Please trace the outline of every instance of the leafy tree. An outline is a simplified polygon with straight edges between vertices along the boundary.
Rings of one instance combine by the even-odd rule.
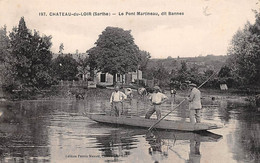
[[[152,70],[152,76],[153,76],[156,81],[157,79],[157,84],[162,87],[165,87],[169,85],[170,77],[168,72],[163,65],[164,64],[158,64],[155,69]]]
[[[64,46],[62,42],[59,47],[59,53],[62,54],[63,54]]]
[[[10,52],[10,39],[8,35],[7,34],[6,26],[0,28],[0,71],[0,83],[4,90],[12,91],[12,85],[15,85],[15,81],[13,77],[14,71],[11,71],[11,64],[12,60]],[[6,88],[9,87],[10,87],[9,90]]]
[[[159,64],[156,68],[153,74],[154,77],[159,80],[164,80],[168,78],[169,74],[162,64]]]
[[[140,55],[141,57],[139,63],[139,68],[141,71],[145,71],[147,67],[147,65],[149,61],[149,60],[151,57],[150,53],[146,51],[140,51]]]
[[[227,77],[231,77],[232,76],[231,73],[231,68],[227,66],[223,66],[220,70],[218,74],[218,77],[222,77],[220,78]]]
[[[198,70],[198,66],[196,65],[194,65],[190,68],[189,69],[185,61],[183,61],[181,62],[181,66],[177,71],[177,73],[176,73],[173,71],[172,70],[171,82],[177,82],[186,83],[184,82],[189,81],[196,84],[200,84],[204,81],[206,76],[202,74],[200,74]]]
[[[204,74],[206,77],[210,77],[214,72],[213,70],[209,69],[207,69],[204,73]]]
[[[122,29],[123,28],[111,27],[107,27],[102,33],[99,37],[95,44],[97,45],[86,52],[89,53],[90,67],[92,71],[95,69],[104,73],[108,73],[113,74],[114,84],[115,82],[116,74],[123,74],[137,70],[138,65],[140,62],[140,51],[138,47],[134,42],[134,39],[130,32]]]
[[[78,59],[77,63],[78,61],[78,71],[84,75],[86,75],[89,71],[89,59],[87,55],[85,58],[80,55],[79,55]]]
[[[194,64],[190,69],[190,73],[197,74],[198,74],[198,71],[199,67],[198,66]]]
[[[72,80],[76,79],[76,75],[78,74],[78,68],[77,70],[78,65],[77,61],[73,58],[71,54],[66,54],[68,55],[60,55],[56,58],[53,60],[52,64],[52,68],[54,72],[55,76],[58,80]]]
[[[0,62],[5,63],[6,57],[8,57],[10,53],[9,51],[10,47],[10,40],[7,34],[6,26],[2,27],[0,29]]]
[[[259,85],[260,81],[260,26],[260,14],[256,12],[256,22],[253,24],[247,23],[244,28],[245,29],[240,30],[234,35],[232,40],[231,45],[228,50],[229,58],[227,62],[230,67],[232,70],[232,75],[236,77],[243,85],[255,85],[253,84]]]
[[[52,54],[50,48],[52,44],[51,41],[51,36],[39,36],[39,32],[35,31],[32,33],[27,27],[23,17],[22,17],[19,22],[18,28],[15,26],[9,36],[10,38],[10,48],[11,58],[8,60],[9,64],[9,71],[12,75],[12,77],[16,82],[19,86],[22,91],[33,91],[48,87],[53,83],[53,79],[51,75],[50,62],[51,64]]]
[[[187,72],[188,68],[187,69],[187,65],[185,61],[182,61],[181,64],[181,68],[179,70],[180,73],[184,73]]]
[[[173,77],[173,80],[177,80],[178,81],[183,82],[187,80],[189,76],[188,70],[186,62],[182,61],[181,64],[181,66],[179,70],[178,68],[177,76]]]

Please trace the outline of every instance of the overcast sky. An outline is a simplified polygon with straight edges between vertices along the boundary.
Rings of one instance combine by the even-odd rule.
[[[53,44],[52,49],[54,53],[58,53],[60,43],[64,43],[64,53],[75,53],[77,48],[82,53],[94,46],[99,34],[108,26],[120,27],[126,30],[131,30],[136,43],[140,49],[150,52],[153,58],[165,58],[169,56],[174,57],[185,57],[211,54],[218,55],[226,55],[227,48],[232,37],[239,28],[243,28],[247,21],[254,23],[254,14],[251,9],[259,9],[258,0],[167,0],[98,0],[25,0],[0,0],[0,26],[7,25],[9,32],[13,26],[17,26],[20,18],[24,16],[28,28],[37,30],[46,35],[51,35]],[[106,12],[118,14],[114,16],[80,16],[76,17],[56,16],[49,16],[49,12]],[[180,16],[119,16],[118,12],[157,12],[161,15],[161,12],[184,12],[184,15]],[[46,12],[47,16],[39,16],[39,12]]]

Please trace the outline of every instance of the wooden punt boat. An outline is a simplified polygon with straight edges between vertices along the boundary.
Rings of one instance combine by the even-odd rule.
[[[101,123],[120,125],[132,126],[137,127],[148,128],[158,121],[156,120],[158,119],[146,119],[142,117],[130,117],[122,116],[118,117],[95,113],[86,113],[85,115],[92,120]],[[162,120],[161,122],[154,126],[154,128],[159,129],[175,130],[184,131],[203,131],[215,129],[222,128],[222,125],[215,124],[211,123],[203,123],[205,122],[193,124],[188,122],[175,121],[171,120]]]

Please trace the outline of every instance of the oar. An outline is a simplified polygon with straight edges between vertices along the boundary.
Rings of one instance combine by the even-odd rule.
[[[154,129],[152,128],[156,125],[167,116],[171,113],[178,107],[186,100],[186,98],[180,102],[177,106],[175,106],[173,110],[172,110],[164,116],[161,118],[148,129],[149,130]],[[202,87],[208,80],[209,82],[209,79],[215,75],[218,71],[217,71],[211,75],[208,79],[201,84],[198,88]]]

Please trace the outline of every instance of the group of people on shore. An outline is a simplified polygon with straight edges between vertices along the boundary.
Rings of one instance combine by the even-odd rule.
[[[194,124],[196,123],[200,123],[201,122],[200,117],[202,107],[201,102],[201,93],[196,84],[192,83],[189,84],[190,88],[190,93],[187,99],[189,102],[189,109],[190,113],[189,118],[190,116],[190,122]],[[164,94],[162,92],[159,86],[154,86],[154,91],[148,98],[151,102],[152,105],[146,113],[145,116],[146,119],[149,119],[155,111],[158,121],[161,117],[161,105],[167,101],[168,97]],[[128,98],[127,97],[127,96],[131,98],[133,97],[132,90],[128,89],[126,89],[126,94],[120,91],[120,87],[116,84],[115,89],[110,98],[111,107],[114,114],[114,116],[119,116],[122,114],[123,108],[123,101]]]

